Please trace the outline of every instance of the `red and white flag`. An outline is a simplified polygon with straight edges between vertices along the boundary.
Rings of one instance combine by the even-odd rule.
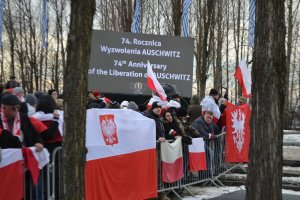
[[[194,171],[207,170],[206,160],[206,156],[204,147],[204,143],[203,138],[193,138],[192,140],[192,144],[188,146],[189,148],[189,169],[190,171]]]
[[[41,170],[48,162],[49,164],[49,157],[50,155],[47,149],[44,148],[42,151],[38,152],[37,152],[35,147],[29,147],[27,148],[22,148],[23,157],[24,159],[25,167],[30,171],[31,175],[34,185],[36,185],[39,177],[40,168]]]
[[[248,162],[248,155],[250,143],[250,128],[249,124],[251,112],[248,104],[240,105],[241,106],[236,106],[228,102],[226,104],[226,162]]]
[[[19,200],[23,198],[24,190],[24,170],[23,161],[22,150],[20,149],[3,149],[0,153],[1,153],[0,172],[0,178],[1,182],[0,191],[0,199]]]
[[[148,60],[147,69],[147,84],[148,88],[152,90],[152,91],[157,93],[161,99],[161,100],[166,101],[167,101],[167,95],[166,95],[164,90],[161,85],[158,81],[155,74],[154,73],[152,69],[152,66]]]
[[[163,142],[161,144],[161,149],[162,175],[162,181],[169,183],[171,183],[176,181],[180,179],[184,176],[183,171],[183,164],[182,143],[182,139],[183,138],[179,137],[173,143]]]
[[[87,112],[86,137],[86,145],[88,152],[86,159],[85,178],[86,200],[95,200],[120,199],[124,200],[153,198],[157,196],[156,140],[155,127],[155,122],[139,113],[128,109],[89,109]]]
[[[243,58],[240,62],[240,64],[236,69],[235,74],[234,72],[234,77],[237,79],[240,84],[242,88],[242,93],[244,97],[246,97],[250,98],[251,96],[251,84],[252,86],[251,78],[251,74],[247,67],[247,64],[245,60]]]
[[[206,111],[210,111],[213,112],[213,118],[214,116],[213,122],[216,124],[218,121],[221,115],[221,113],[219,109],[219,107],[216,103],[213,97],[211,96],[207,96],[201,101],[200,105],[202,106],[202,112],[205,113]]]
[[[28,147],[30,148],[14,149],[5,149],[1,150],[0,175],[1,184],[0,191],[0,199],[4,199],[19,200],[23,198],[24,192],[24,166],[30,170],[34,184],[36,185],[38,180],[39,175],[39,171],[49,162],[49,154],[46,148],[42,150],[44,151],[38,152],[35,151],[35,147]]]

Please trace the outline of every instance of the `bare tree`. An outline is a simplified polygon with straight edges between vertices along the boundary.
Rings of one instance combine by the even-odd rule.
[[[64,142],[62,148],[62,170],[61,183],[62,199],[84,199],[84,172],[86,155],[85,138],[86,107],[87,79],[87,73],[89,64],[93,18],[95,12],[96,6],[95,0],[88,0],[84,1],[78,0],[71,0],[71,12],[70,31],[68,36],[67,51],[67,64],[64,73],[64,88],[65,110]],[[73,112],[76,111],[76,116]]]
[[[261,0],[257,0],[256,3],[255,45],[253,66],[252,71],[252,94],[253,109],[251,121],[251,138],[247,185],[246,199],[251,200],[259,200],[263,199],[282,200],[282,162],[283,158],[282,153],[283,137],[282,128],[283,118],[282,116],[284,104],[284,97],[286,94],[286,90],[283,86],[285,82],[286,74],[285,45],[285,39],[284,0],[273,0],[267,1]],[[269,98],[273,99],[270,102]]]

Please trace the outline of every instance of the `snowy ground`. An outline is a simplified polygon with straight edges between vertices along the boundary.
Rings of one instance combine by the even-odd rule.
[[[287,184],[300,185],[300,177],[283,177],[282,180],[285,185],[285,183]],[[238,174],[234,173],[232,174],[227,174],[223,176],[227,179],[234,180],[244,180],[245,182],[246,178],[246,174]]]
[[[290,144],[299,143],[300,145],[300,134],[286,134],[283,136],[283,140],[284,144]]]
[[[195,197],[189,196],[182,199],[187,200],[204,200],[213,198],[229,193],[240,190],[245,190],[245,186],[233,187],[202,187],[204,188],[198,187],[194,187],[192,186],[187,188],[195,195]],[[298,133],[284,134],[284,139],[283,141],[286,146],[283,147],[283,156],[285,160],[299,160],[300,162],[300,146],[293,146],[296,144],[300,144],[300,136],[299,131]],[[296,185],[300,185],[300,177],[283,177],[283,183],[287,183]],[[290,167],[284,166],[282,170],[286,172],[288,171],[293,172],[300,173],[300,167]],[[232,174],[230,178],[235,177],[232,179],[237,180],[241,180],[246,179],[246,175],[238,174]],[[295,195],[299,195],[299,200],[300,198],[300,191],[286,190],[282,190],[282,193],[287,194]]]
[[[189,187],[190,191],[194,194],[195,194],[195,197],[191,197],[193,196],[183,198],[183,200],[203,200],[212,198],[220,196],[224,194],[225,194],[240,190],[245,190],[245,186],[242,186],[238,187],[222,187],[218,188],[214,187],[202,187],[204,188],[196,187]],[[300,197],[300,192],[289,190],[282,190],[283,195],[284,194],[299,195],[299,199]]]

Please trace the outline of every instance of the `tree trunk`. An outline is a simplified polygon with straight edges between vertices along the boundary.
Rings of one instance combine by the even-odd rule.
[[[215,2],[211,0],[207,0],[205,4],[205,6],[203,14],[204,29],[204,33],[202,41],[202,50],[201,55],[202,59],[201,63],[199,79],[200,87],[200,99],[203,99],[205,96],[206,83],[207,77],[207,73],[208,69],[207,62],[209,55],[210,52],[208,50],[208,36],[211,25],[212,14],[214,9],[215,3]]]
[[[256,0],[256,14],[254,59],[252,71],[252,86],[253,114],[251,120],[251,140],[248,171],[246,200],[263,200],[267,199],[278,200],[282,200],[282,194],[281,190],[282,184],[282,150],[283,136],[282,127],[284,100],[286,88],[282,87],[285,83],[286,71],[285,48],[285,30],[284,7],[284,0]]]
[[[287,91],[287,95],[285,96],[284,113],[284,120],[283,127],[284,129],[288,129],[289,128],[288,125],[290,120],[289,115],[289,89],[290,65],[292,46],[293,25],[293,0],[289,0],[288,6],[288,13],[287,38],[287,47],[286,66],[287,67],[286,80],[285,87],[287,88],[286,93]]]
[[[222,92],[222,48],[223,40],[222,33],[224,30],[222,29],[223,17],[222,12],[223,14],[222,5],[223,7],[223,2],[224,1],[220,0],[218,2],[218,8],[217,13],[218,11],[217,22],[217,31],[218,29],[217,36],[217,45],[216,52],[217,50],[216,64],[216,68],[214,76],[214,88],[218,91]]]
[[[67,62],[64,74],[64,98],[65,102],[64,109],[65,113],[64,118],[65,122],[64,129],[64,141],[62,149],[62,170],[61,183],[62,199],[84,199],[84,182],[86,151],[85,143],[86,107],[87,81],[87,74],[90,57],[91,38],[92,30],[93,18],[95,11],[95,0],[87,0],[83,1],[79,0],[71,0],[71,10],[70,31],[68,36],[67,51]]]
[[[180,36],[181,34],[181,15],[182,11],[181,13],[182,7],[181,9],[182,5],[181,0],[171,0],[172,4],[173,17],[174,33],[175,36]]]

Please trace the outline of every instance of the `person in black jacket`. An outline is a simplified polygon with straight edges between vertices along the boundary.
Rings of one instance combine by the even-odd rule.
[[[219,135],[219,131],[217,126],[213,123],[213,112],[209,111],[206,111],[204,115],[204,116],[199,117],[193,122],[192,127],[194,127],[200,134],[204,139],[214,139],[215,137],[215,135]]]
[[[0,129],[0,148],[22,148],[23,146],[28,147],[35,146],[37,151],[43,151],[43,140],[40,134],[38,134],[28,117],[23,115],[20,115],[19,111],[21,102],[15,95],[9,94],[5,94],[2,98],[1,106]]]
[[[156,139],[160,141],[160,142],[164,142],[165,140],[165,133],[164,129],[163,124],[160,120],[161,111],[162,111],[161,105],[157,102],[153,102],[151,106],[151,109],[144,112],[144,116],[145,116],[154,120],[156,125]]]
[[[173,115],[171,110],[166,110],[163,114],[163,123],[166,135],[165,133],[165,137],[168,141],[169,139],[174,140],[176,136],[182,136],[182,134],[178,124],[176,121],[176,120]]]

